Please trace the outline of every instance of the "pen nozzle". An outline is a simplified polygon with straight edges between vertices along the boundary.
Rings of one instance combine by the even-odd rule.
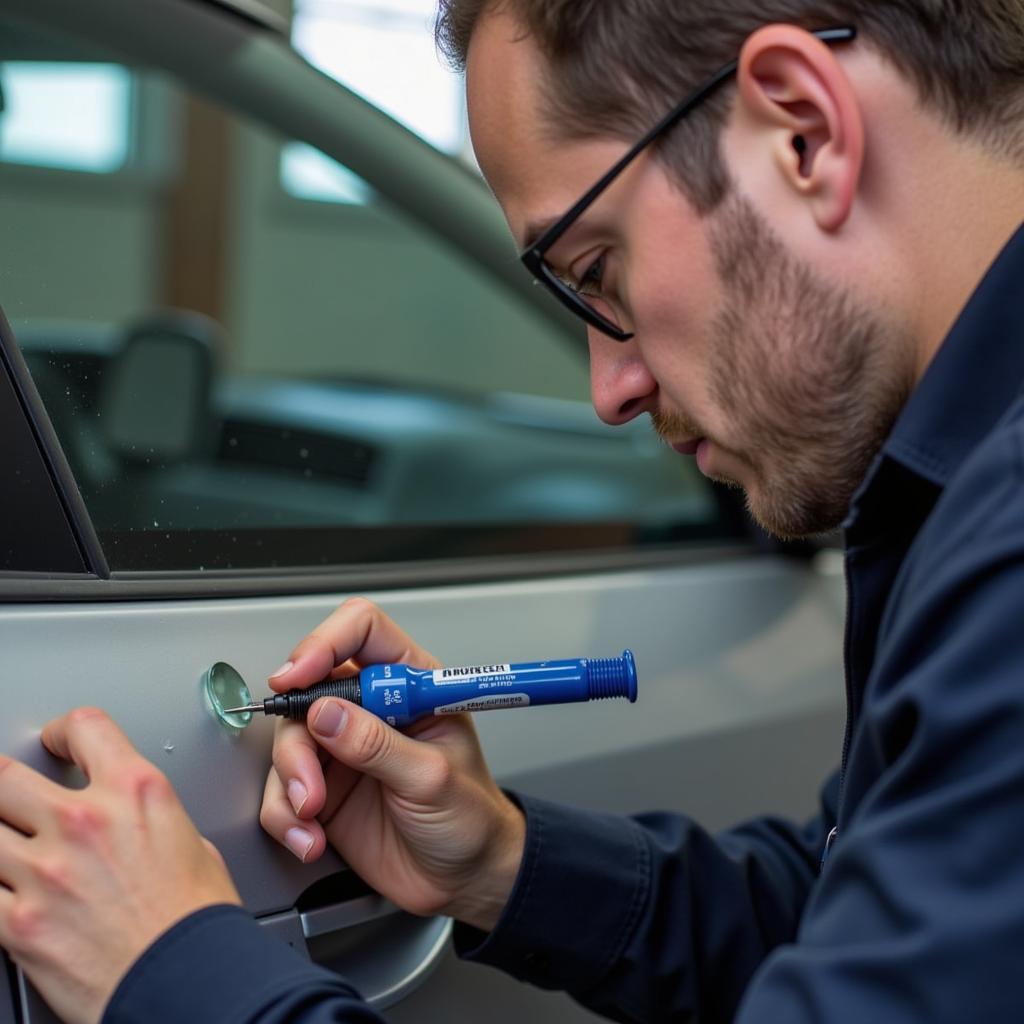
[[[267,715],[273,715],[301,721],[305,720],[312,705],[318,700],[324,697],[336,697],[361,705],[361,687],[359,677],[355,676],[334,680],[326,680],[315,684],[305,689],[296,689],[264,699],[262,708]]]

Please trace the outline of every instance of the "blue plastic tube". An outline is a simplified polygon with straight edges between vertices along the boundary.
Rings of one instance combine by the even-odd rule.
[[[514,664],[477,665],[424,670],[401,664],[381,664],[365,667],[358,676],[320,682],[306,689],[296,689],[250,706],[249,710],[303,721],[314,702],[324,696],[340,697],[360,705],[395,727],[403,727],[427,715],[439,715],[486,710],[618,698],[637,699],[637,675],[633,653],[627,649],[621,657],[602,659],[576,659]]]

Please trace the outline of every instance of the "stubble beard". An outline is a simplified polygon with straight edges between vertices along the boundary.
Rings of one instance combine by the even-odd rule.
[[[725,299],[715,322],[709,365],[710,396],[731,427],[723,444],[747,469],[744,485],[749,513],[767,532],[788,540],[831,532],[844,521],[855,493],[909,396],[913,381],[907,339],[892,322],[866,308],[850,293],[825,281],[792,255],[748,201],[734,192],[709,219],[713,252]]]

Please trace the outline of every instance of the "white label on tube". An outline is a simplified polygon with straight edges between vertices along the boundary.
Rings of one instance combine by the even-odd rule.
[[[508,675],[511,671],[510,664],[460,667],[450,667],[433,670],[432,680],[434,684],[441,685],[472,682],[489,679],[497,676]]]
[[[529,696],[523,692],[516,694],[489,695],[449,704],[436,706],[434,710],[434,715],[441,715],[454,714],[484,710],[528,706],[530,702]]]

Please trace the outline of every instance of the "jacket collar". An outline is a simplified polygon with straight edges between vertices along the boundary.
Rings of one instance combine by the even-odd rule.
[[[921,506],[929,506],[966,458],[1002,418],[1024,385],[1024,230],[1022,226],[1004,248],[970,299],[904,408],[852,504],[846,530],[854,529],[870,509],[892,512],[892,502],[882,500],[896,481],[912,483],[933,496]]]
[[[997,423],[1020,392],[1024,377],[1024,230],[1022,226],[1003,250],[966,306],[905,407],[882,452],[942,488],[966,458]]]

